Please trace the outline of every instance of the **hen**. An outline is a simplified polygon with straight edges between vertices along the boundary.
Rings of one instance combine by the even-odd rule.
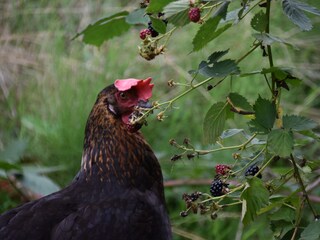
[[[59,191],[6,212],[0,215],[0,240],[14,240],[83,239],[98,240],[102,239],[119,240],[164,240],[171,239],[171,228],[165,205],[163,179],[159,163],[152,150],[138,130],[142,125],[131,123],[130,118],[136,111],[136,107],[151,107],[147,100],[152,96],[151,77],[144,80],[132,79],[117,80],[111,85],[102,90],[99,94],[87,121],[85,135],[81,169],[69,186]]]

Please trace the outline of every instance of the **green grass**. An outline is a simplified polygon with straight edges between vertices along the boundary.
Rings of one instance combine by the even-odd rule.
[[[183,91],[183,87],[167,87],[168,80],[185,83],[191,80],[187,70],[196,69],[201,60],[205,59],[213,52],[230,48],[230,58],[239,58],[249,50],[249,46],[253,40],[248,20],[226,33],[224,37],[214,41],[201,51],[189,54],[193,36],[197,29],[197,24],[191,24],[183,29],[179,29],[177,35],[173,37],[165,54],[150,62],[145,61],[138,55],[137,47],[140,43],[138,28],[130,30],[127,34],[106,43],[98,49],[84,44],[78,39],[69,41],[75,34],[97,18],[120,10],[120,6],[111,8],[107,3],[91,3],[75,1],[18,1],[14,3],[6,1],[8,9],[4,19],[10,35],[16,37],[8,45],[13,49],[20,49],[25,55],[16,55],[17,63],[13,66],[5,62],[13,79],[11,83],[6,83],[10,90],[8,97],[0,97],[0,103],[4,118],[1,118],[0,149],[13,138],[29,139],[29,146],[27,154],[36,160],[38,164],[53,166],[60,165],[65,166],[66,170],[51,175],[61,186],[65,186],[73,177],[80,167],[84,130],[87,117],[99,91],[107,85],[111,84],[115,79],[131,77],[142,78],[153,76],[155,87],[153,100],[166,101]],[[262,78],[254,76],[246,79],[237,77],[227,80],[216,88],[208,92],[202,87],[178,101],[163,122],[157,122],[155,113],[149,119],[149,125],[142,130],[158,156],[164,172],[165,179],[197,179],[201,178],[212,179],[214,175],[214,167],[216,163],[232,163],[232,151],[223,152],[193,160],[181,160],[173,164],[169,157],[179,152],[169,144],[169,139],[174,138],[180,143],[187,137],[197,146],[205,148],[213,147],[204,143],[202,137],[202,121],[211,104],[217,101],[223,101],[230,91],[235,91],[245,96],[251,101],[257,98],[257,88],[264,96],[268,96],[266,84]],[[168,205],[173,224],[177,227],[195,233],[204,238],[233,239],[239,227],[239,216],[229,212],[214,221],[208,221],[207,217],[191,216],[184,218],[179,217],[179,212],[185,208],[181,196],[183,192],[208,191],[208,186],[180,186],[166,189]],[[274,51],[278,63],[284,65],[288,63],[295,65],[306,62],[317,64],[319,59],[313,51],[319,52],[315,44],[316,40],[307,46],[301,45],[303,51],[288,50],[276,45]],[[306,114],[319,105],[319,85],[311,78],[313,84],[303,89],[297,88],[286,94],[284,99],[294,104],[302,104],[295,96],[303,97],[313,94],[314,98],[302,105]],[[242,72],[252,71],[268,65],[267,58],[261,59],[261,52],[257,51],[249,58],[243,61],[240,65]],[[244,228],[243,239],[267,239],[263,234],[268,233],[260,223],[253,228],[257,232],[251,233],[250,229]],[[246,122],[237,116],[234,121],[229,121],[229,126],[235,128],[246,128]],[[272,29],[283,37],[294,28],[285,20],[288,32],[279,32],[277,25],[281,23],[282,17]],[[297,43],[306,37],[297,33]],[[317,35],[317,31],[309,33],[310,38]],[[24,64],[18,64],[18,60],[25,60]],[[185,239],[180,236],[174,239]],[[0,44],[6,43],[0,39]],[[316,117],[320,116],[318,109]],[[298,72],[304,77],[305,73]],[[289,108],[294,110],[296,105]]]

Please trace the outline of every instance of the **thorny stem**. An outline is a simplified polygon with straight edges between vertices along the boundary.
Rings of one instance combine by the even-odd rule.
[[[222,201],[225,198],[232,193],[236,192],[236,191],[240,190],[245,187],[245,184],[242,184],[232,189],[231,191],[224,195],[216,197],[213,197],[208,194],[203,194],[203,195],[208,197],[208,199],[202,201],[201,203],[204,203],[216,200],[218,200],[218,202]]]
[[[266,28],[265,30],[268,35],[270,32],[270,20],[271,0],[267,0],[266,13],[266,19],[267,17],[266,24]],[[270,67],[272,67],[274,66],[272,54],[271,45],[267,45],[267,50],[269,62]],[[272,94],[275,99],[276,95],[275,92],[276,82],[275,75],[272,71],[271,75],[272,81]]]
[[[250,142],[255,138],[257,134],[255,133],[245,142],[239,145],[229,146],[226,147],[222,146],[221,147],[217,149],[205,150],[201,150],[192,148],[188,148],[184,146],[180,145],[174,145],[177,147],[181,149],[186,151],[195,152],[199,155],[205,155],[211,153],[217,152],[225,150],[239,149],[241,150],[245,149]]]
[[[248,11],[239,18],[239,20],[242,20],[247,14],[251,12],[253,8],[254,8],[258,5],[264,1],[265,0],[260,0],[262,1],[259,1],[252,6]]]
[[[147,116],[154,110],[159,108],[162,106],[167,105],[164,110],[163,112],[164,112],[169,108],[173,105],[172,104],[189,93],[201,86],[205,84],[214,79],[214,77],[210,77],[197,84],[189,86],[191,87],[172,99],[171,100],[160,103],[155,104],[155,106],[154,106],[143,113],[142,116],[141,116],[134,121],[134,123],[139,122]],[[249,55],[258,47],[260,46],[260,42],[259,44],[254,45],[251,49],[237,60],[236,63],[240,63],[243,60]],[[225,76],[214,85],[213,87],[215,87],[217,86],[224,81],[227,77],[228,76]]]
[[[292,154],[290,156],[292,164],[293,164],[294,172],[297,179],[303,192],[303,195],[307,202],[307,203],[315,218],[319,217],[318,216],[310,201],[308,194],[306,190],[302,179],[298,169],[297,164]]]

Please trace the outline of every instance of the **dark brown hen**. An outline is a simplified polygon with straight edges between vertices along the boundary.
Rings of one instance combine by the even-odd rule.
[[[139,124],[131,125],[129,120],[130,116],[138,105],[146,105],[146,101],[151,97],[153,84],[150,84],[151,78],[144,80],[130,79],[118,80],[112,85],[101,91],[87,121],[82,159],[81,169],[70,185],[62,190],[37,200],[28,203],[6,212],[0,216],[0,239],[7,240],[81,239],[98,240],[102,239],[119,240],[133,239],[146,240],[154,239],[164,240],[171,239],[171,229],[165,205],[163,182],[160,166],[153,152],[138,130],[141,126]]]

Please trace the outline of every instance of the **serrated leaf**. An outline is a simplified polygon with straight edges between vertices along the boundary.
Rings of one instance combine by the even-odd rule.
[[[274,129],[276,130],[272,130],[268,135],[268,139],[267,142],[269,150],[274,153],[280,156],[281,157],[285,157],[289,156],[292,152],[293,151],[294,143],[293,135],[292,131],[284,129]]]
[[[243,204],[242,213],[241,219],[244,225],[246,225],[254,220],[257,215],[259,210],[269,204],[269,191],[265,188],[262,180],[256,177],[254,177],[250,179],[247,179],[247,184],[240,197],[242,201]]]
[[[213,52],[208,58],[208,63],[211,64],[215,63],[216,62],[223,56],[228,53],[229,49],[226,49],[228,50]]]
[[[274,36],[268,33],[256,33],[252,35],[257,39],[257,40],[262,42],[262,44],[266,46],[266,45],[270,45],[274,43],[275,42],[281,43],[293,48],[297,49],[297,47],[281,38]]]
[[[309,224],[303,231],[299,240],[316,240],[320,239],[320,221],[318,220],[319,221],[314,221]]]
[[[283,122],[283,127],[286,129],[290,129],[296,131],[301,131],[310,130],[315,128],[319,125],[314,121],[305,117],[294,115],[285,115],[282,120]]]
[[[158,32],[162,34],[165,34],[166,32],[166,24],[160,19],[155,18],[151,17],[152,25],[153,28]]]
[[[168,5],[170,3],[176,1],[174,0],[163,0],[159,1],[155,0],[151,0],[149,4],[147,8],[146,7],[146,12],[151,13],[157,13],[162,11],[164,7]]]
[[[303,30],[307,31],[311,30],[313,26],[312,25],[310,20],[305,14],[303,11],[306,11],[312,13],[316,15],[320,15],[320,11],[313,7],[305,3],[302,3],[298,1],[294,0],[283,0],[282,3],[282,8],[287,17],[295,24]]]
[[[215,142],[221,134],[223,131],[225,123],[227,118],[228,104],[223,102],[219,102],[214,104],[213,104],[208,111],[205,117],[203,126],[204,138],[206,142],[211,143]]]
[[[206,77],[224,77],[230,74],[238,74],[240,71],[235,61],[230,59],[226,59],[219,62],[214,63],[211,67],[209,63],[203,62],[200,64],[198,72],[202,75]]]
[[[217,37],[233,25],[230,23],[226,24],[223,26],[217,29],[219,23],[222,18],[222,16],[218,15],[214,17],[209,19],[203,24],[201,26],[195,36],[192,42],[193,46],[193,51],[197,51],[201,49],[206,45]]]
[[[261,134],[266,134],[270,132],[270,129],[266,128],[259,123],[256,119],[253,119],[248,122],[250,132],[254,133],[255,132]]]
[[[182,0],[178,1],[175,1],[166,6],[163,11],[166,17],[170,23],[176,26],[183,26],[189,23],[190,23],[189,16],[188,18],[188,14],[190,7],[190,2],[186,0]]]
[[[220,137],[221,139],[225,139],[233,136],[238,134],[242,132],[244,132],[244,130],[242,129],[228,129],[224,131],[223,132]]]
[[[253,108],[252,107],[249,103],[247,99],[241,95],[237,93],[230,93],[228,96],[234,108],[237,110],[245,111],[249,112],[253,112]]]
[[[134,24],[142,24],[147,25],[148,21],[150,20],[148,15],[145,14],[145,10],[143,8],[139,8],[129,13],[126,17],[126,22],[133,25]]]
[[[226,19],[228,7],[230,3],[230,1],[226,1],[222,3],[218,9],[214,12],[213,17],[221,16],[219,17],[222,19]]]
[[[266,14],[265,14],[262,10],[256,14],[252,19],[251,21],[251,25],[253,29],[259,32],[264,32],[266,28],[267,22]]]
[[[131,25],[126,22],[126,17],[129,13],[127,11],[123,11],[97,21],[93,24],[88,25],[84,30],[76,35],[73,39],[79,37],[77,36],[83,35],[83,37],[82,41],[88,44],[93,45],[98,47],[102,45],[103,42],[120,35],[127,31],[128,31],[131,26]]]
[[[271,214],[270,215],[269,217],[271,221],[274,221],[281,220],[289,222],[293,222],[295,218],[296,212],[295,210],[286,206],[283,206],[276,211]]]
[[[190,6],[190,4],[189,0],[181,0],[177,1],[174,1],[169,4],[164,8],[163,13],[164,13],[166,18],[168,18],[181,12],[187,10],[189,10]]]
[[[257,123],[266,129],[267,129],[271,130],[274,124],[276,117],[276,107],[274,103],[274,102],[271,101],[266,99],[261,98],[261,96],[259,96],[255,103],[253,107],[253,109],[255,113],[255,119],[254,119]]]
[[[181,27],[189,23],[190,23],[190,21],[188,15],[189,9],[186,9],[173,15],[167,18],[169,22],[175,26],[177,26]]]

